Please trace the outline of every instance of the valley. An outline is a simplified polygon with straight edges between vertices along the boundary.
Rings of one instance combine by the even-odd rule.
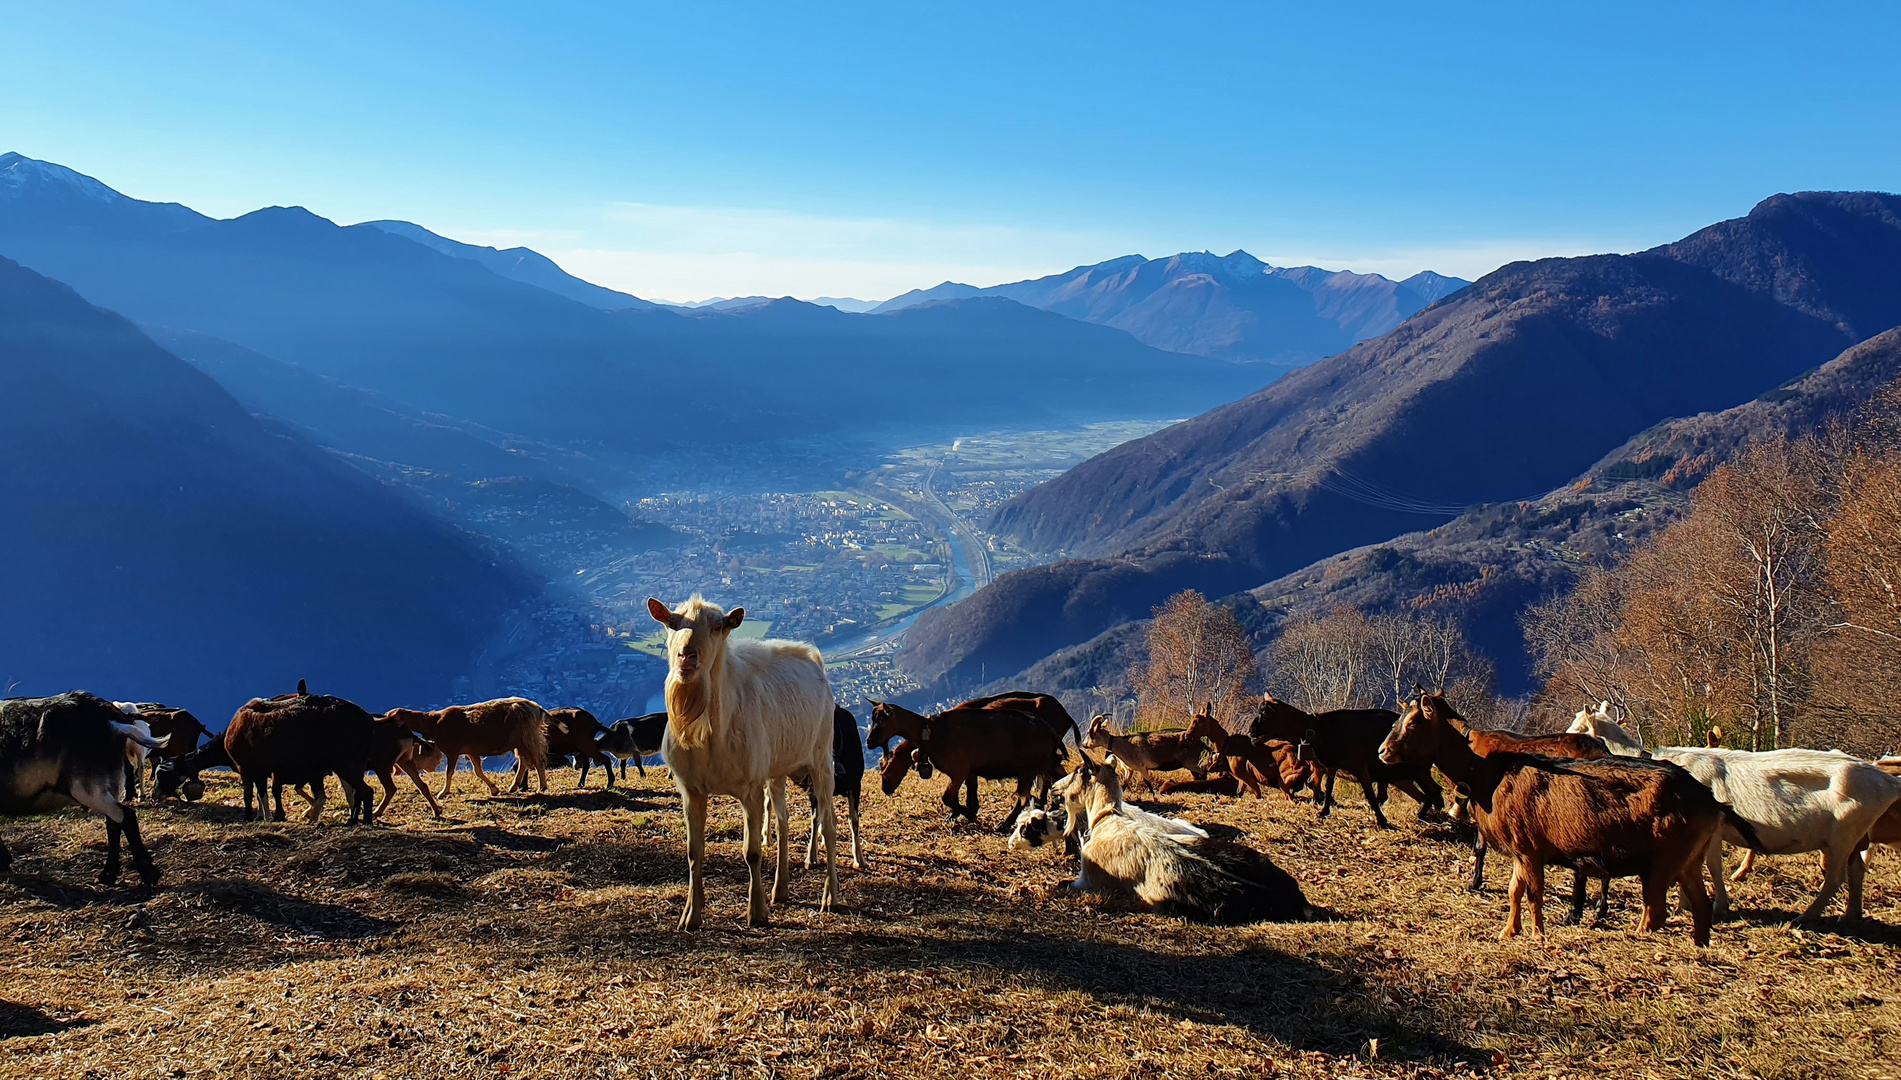
[[[551,484],[515,479],[463,483],[429,471],[358,462],[430,501],[458,524],[543,574],[547,586],[542,600],[513,613],[483,651],[472,672],[452,688],[451,700],[519,694],[536,700],[580,705],[605,717],[630,715],[652,709],[664,672],[663,636],[644,608],[649,595],[674,603],[697,591],[748,611],[740,633],[810,639],[824,649],[839,699],[854,709],[866,697],[895,697],[919,689],[894,661],[906,633],[924,611],[963,600],[1000,573],[1048,560],[984,529],[996,507],[1097,453],[1157,430],[1168,420],[1123,420],[1054,429],[984,431],[831,463],[834,488],[815,479],[828,469],[808,454],[808,483],[745,469],[751,450],[727,460],[706,451],[645,462],[611,493],[618,506]],[[675,487],[687,475],[723,477],[722,486]]]

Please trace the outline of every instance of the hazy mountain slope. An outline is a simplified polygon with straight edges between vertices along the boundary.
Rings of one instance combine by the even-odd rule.
[[[547,257],[526,247],[503,249],[468,244],[447,238],[410,222],[390,220],[377,220],[363,223],[422,244],[444,254],[477,262],[500,276],[539,287],[572,300],[607,310],[653,307],[651,303],[634,296],[599,286],[570,275]]]
[[[319,448],[268,431],[207,376],[163,350],[123,318],[88,304],[67,287],[0,259],[0,505],[6,506],[7,526],[0,534],[0,677],[24,694],[82,686],[119,698],[164,699],[187,705],[214,722],[252,694],[283,692],[301,678],[374,707],[441,700],[507,610],[536,592],[527,577]]]
[[[1832,356],[1890,313],[1901,279],[1892,197],[1812,195],[1765,201],[1744,224],[1728,223],[1651,253],[1513,264],[1423,311],[1392,333],[1288,376],[1255,395],[1110,451],[1004,506],[994,525],[1034,547],[1113,557],[1040,568],[1034,577],[1006,575],[971,599],[919,622],[905,665],[925,679],[968,678],[969,669],[1008,670],[1038,660],[999,619],[1008,615],[1060,628],[1052,647],[1082,642],[1108,626],[1109,611],[1141,612],[1187,580],[1214,595],[1277,577],[1336,553],[1446,521],[1473,504],[1528,497],[1553,489],[1656,421],[1743,402]],[[1891,283],[1887,294],[1866,284],[1870,278]],[[1183,554],[1214,556],[1184,565]]]
[[[0,189],[0,251],[71,284],[89,299],[146,323],[203,332],[419,409],[551,442],[595,442],[630,451],[701,442],[703,433],[671,421],[681,407],[718,420],[727,442],[754,443],[783,438],[953,429],[966,424],[1188,414],[1257,388],[1261,378],[1215,361],[1154,351],[1122,333],[1008,305],[1005,300],[941,307],[933,314],[855,315],[785,300],[721,311],[650,308],[603,312],[368,225],[341,227],[298,208],[271,208],[223,222],[119,196],[69,171],[34,166],[53,179]]]
[[[575,479],[591,475],[590,463],[578,455],[445,416],[425,413],[371,392],[361,390],[206,334],[148,326],[142,328],[156,343],[208,374],[252,412],[269,415],[305,430],[313,441],[347,453],[465,477],[520,476]]]

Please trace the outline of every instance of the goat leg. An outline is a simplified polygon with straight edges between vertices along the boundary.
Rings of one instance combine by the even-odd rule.
[[[1487,848],[1482,835],[1477,835],[1473,841],[1474,867],[1468,883],[1468,889],[1475,893],[1484,894],[1484,867]]]
[[[704,903],[704,872],[705,832],[708,796],[703,792],[689,791],[682,786],[682,806],[687,836],[688,876],[688,897],[678,925],[680,931],[696,931],[701,928]]]
[[[98,883],[109,886],[117,883],[121,870],[121,824],[109,816],[106,818],[107,848],[105,865],[97,877]]]
[[[9,874],[12,858],[10,851],[2,844],[0,844],[0,875]]]
[[[1391,825],[1385,818],[1382,811],[1384,796],[1375,797],[1375,785],[1362,778],[1360,782],[1364,794],[1375,818],[1377,828],[1384,829],[1392,829]]]
[[[860,870],[869,870],[870,866],[862,850],[859,805],[860,800],[858,795],[847,795],[849,822],[852,835],[852,855],[855,866]],[[0,872],[4,872],[4,866],[0,864]]]
[[[776,835],[776,865],[770,901],[775,905],[784,905],[789,899],[789,815],[786,798],[786,779],[782,776],[771,779],[768,786],[771,813]],[[815,795],[818,788],[817,777],[812,777]]]
[[[1563,921],[1565,925],[1577,925],[1582,922],[1583,912],[1588,900],[1589,875],[1582,867],[1573,869],[1573,878],[1570,907]]]
[[[756,928],[769,926],[768,897],[763,871],[763,831],[765,827],[765,791],[761,788],[751,788],[745,792],[741,799],[744,815],[744,858],[748,871],[748,924]]]

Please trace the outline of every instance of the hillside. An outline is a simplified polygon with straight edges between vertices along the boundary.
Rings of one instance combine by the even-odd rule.
[[[720,418],[722,441],[748,443],[819,436],[905,434],[1027,417],[1038,421],[1191,414],[1256,388],[1263,379],[1219,361],[1158,351],[1120,333],[990,298],[886,315],[859,315],[785,299],[728,310],[640,308],[605,311],[370,224],[342,227],[299,208],[272,207],[226,221],[129,198],[68,169],[11,155],[0,189],[0,253],[73,286],[89,300],[145,323],[207,334],[416,409],[556,443],[594,443],[633,452],[704,443],[705,435],[665,420],[683,403]]]
[[[51,693],[79,685],[113,697],[177,701],[214,723],[251,695],[281,692],[301,678],[377,707],[442,700],[508,609],[533,597],[536,586],[520,571],[310,443],[270,432],[210,378],[162,349],[121,316],[92,306],[64,285],[0,259],[0,497],[9,525],[0,532],[0,677],[19,694]]]
[[[952,282],[898,296],[873,310],[887,312],[931,301],[983,295],[1002,296],[1026,305],[1126,331],[1143,343],[1172,351],[1287,367],[1307,363],[1393,329],[1406,317],[1468,283],[1427,271],[1399,283],[1378,275],[1324,270],[1314,267],[1274,268],[1240,250],[1223,257],[1196,251],[1153,260],[1135,254],[1036,279],[979,288]]]
[[[469,478],[525,476],[584,480],[604,471],[583,456],[450,417],[422,412],[378,394],[362,390],[206,334],[145,325],[141,329],[160,345],[212,377],[253,413],[264,414],[302,429],[311,440],[348,454]]]
[[[907,645],[906,669],[926,682],[1020,669],[1052,651],[1020,637],[1009,619],[1059,627],[1053,645],[1078,644],[1188,584],[1218,596],[1280,577],[1336,553],[1432,527],[1476,504],[1540,498],[1661,419],[1727,408],[1781,384],[1853,344],[1863,327],[1901,324],[1901,234],[1893,196],[1811,194],[1767,200],[1743,224],[1726,223],[1649,253],[1512,264],[1418,314],[1392,333],[1288,376],[1252,396],[1104,454],[1001,507],[992,525],[1030,547],[1088,556],[1002,577],[977,596],[921,622]],[[1871,277],[1891,283],[1887,293],[1866,286]]]

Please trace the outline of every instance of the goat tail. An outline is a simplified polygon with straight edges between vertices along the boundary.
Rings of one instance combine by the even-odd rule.
[[[1752,850],[1759,852],[1765,851],[1764,843],[1751,822],[1744,818],[1728,804],[1718,802],[1725,823],[1735,830],[1742,838],[1745,845]]]
[[[111,727],[116,733],[149,750],[162,748],[170,741],[170,735],[160,738],[152,736],[148,732],[135,725],[109,721]]]
[[[546,728],[548,718],[544,710],[536,707],[531,710],[523,708],[517,725],[520,743],[516,750],[525,766],[532,769],[544,769],[548,759],[548,749]]]

